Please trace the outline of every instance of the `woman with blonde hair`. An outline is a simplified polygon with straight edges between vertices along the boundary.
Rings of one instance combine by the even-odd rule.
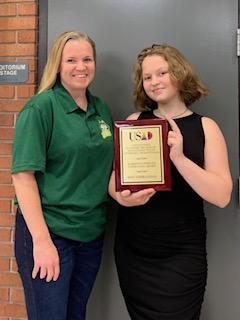
[[[89,36],[81,32],[70,31],[62,34],[55,39],[49,54],[38,93],[30,99],[19,114],[15,129],[12,174],[16,195],[17,211],[16,215],[15,252],[18,268],[23,284],[28,316],[28,320],[84,320],[86,316],[86,307],[101,261],[108,197],[108,183],[112,167],[113,149],[112,119],[110,109],[102,99],[92,95],[88,89],[95,76],[96,62],[96,51],[94,42]]]

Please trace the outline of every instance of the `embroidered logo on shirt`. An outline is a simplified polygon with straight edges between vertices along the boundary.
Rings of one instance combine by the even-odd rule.
[[[97,121],[99,122],[99,124],[101,131],[102,136],[105,140],[108,137],[112,136],[111,131],[109,125],[108,125],[102,120]]]

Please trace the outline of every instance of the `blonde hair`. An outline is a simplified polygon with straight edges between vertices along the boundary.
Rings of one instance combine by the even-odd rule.
[[[52,45],[50,52],[48,56],[47,62],[43,71],[43,75],[41,81],[38,91],[40,93],[51,88],[55,85],[57,78],[61,61],[62,52],[66,44],[70,40],[85,40],[91,44],[93,51],[95,65],[96,63],[96,49],[94,41],[86,34],[82,32],[74,31],[69,31],[63,33],[56,38]]]
[[[198,76],[191,64],[187,60],[181,52],[177,49],[166,44],[155,44],[151,46],[153,47],[146,48],[142,50],[139,54],[137,59],[134,64],[132,78],[134,85],[134,89],[132,94],[132,98],[134,105],[137,110],[142,111],[146,110],[149,108],[154,108],[157,106],[156,102],[149,98],[146,94],[143,88],[142,67],[143,60],[148,56],[155,55],[159,55],[163,57],[168,63],[169,67],[169,72],[172,83],[178,88],[180,97],[184,103],[188,106],[199,100],[204,96],[208,95],[208,90]]]

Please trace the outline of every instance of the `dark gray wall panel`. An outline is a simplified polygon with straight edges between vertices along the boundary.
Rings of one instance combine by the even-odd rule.
[[[227,141],[232,175],[234,182],[234,190],[232,200],[229,206],[224,209],[219,209],[206,203],[206,208],[208,224],[208,248],[209,274],[206,294],[201,320],[240,320],[239,298],[240,294],[240,225],[238,201],[239,136],[238,83],[238,59],[236,53],[236,33],[238,25],[238,0],[204,0],[200,1],[186,0],[120,0],[89,0],[85,1],[73,0],[48,0],[48,47],[57,35],[64,31],[71,30],[85,31],[95,40],[98,54],[98,65],[97,74],[91,89],[93,93],[104,98],[112,108],[115,119],[123,119],[130,113],[134,111],[130,96],[132,87],[131,78],[132,66],[137,54],[141,49],[154,43],[161,43],[166,42],[179,48],[193,64],[204,81],[210,89],[210,95],[195,106],[193,110],[214,118],[222,129]],[[115,215],[116,211],[111,206],[105,244],[103,262],[89,305],[88,320],[129,320],[119,289],[112,252],[114,236]]]

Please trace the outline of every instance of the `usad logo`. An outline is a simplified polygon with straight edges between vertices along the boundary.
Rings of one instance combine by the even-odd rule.
[[[153,135],[152,133],[148,131],[149,132],[145,132],[138,131],[134,132],[129,132],[129,138],[131,141],[135,141],[148,140],[152,139]]]

